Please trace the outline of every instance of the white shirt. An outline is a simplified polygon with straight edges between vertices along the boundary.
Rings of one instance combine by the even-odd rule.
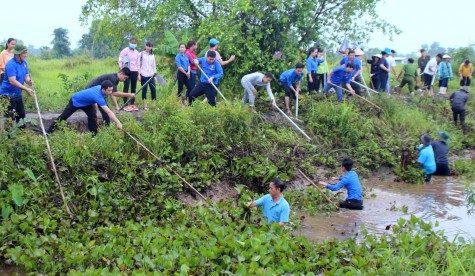
[[[254,73],[246,75],[241,79],[241,83],[244,88],[245,89],[251,91],[256,88],[253,86],[265,86],[269,97],[272,100],[274,100],[274,96],[272,92],[270,87],[270,83],[265,83],[262,81],[264,77],[264,74],[257,72]]]
[[[436,58],[432,58],[427,64],[425,68],[423,73],[426,74],[430,75],[434,75],[437,67],[437,62]],[[430,66],[432,71],[429,70],[429,68]]]
[[[388,63],[389,68],[387,69],[390,69],[392,67],[396,67],[396,62],[393,56],[389,55],[386,59]]]

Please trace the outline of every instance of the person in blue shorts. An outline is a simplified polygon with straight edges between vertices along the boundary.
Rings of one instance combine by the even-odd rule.
[[[347,189],[348,196],[347,196],[346,200],[339,202],[339,207],[357,210],[363,210],[363,197],[362,190],[358,175],[355,171],[352,170],[353,165],[353,161],[348,158],[344,158],[341,164],[341,169],[343,173],[343,176],[339,178],[333,177],[330,180],[336,182],[336,184],[330,184],[326,182],[321,181],[318,183],[321,187],[326,188],[333,191],[337,191],[344,187]]]
[[[104,80],[101,85],[95,86],[75,93],[71,98],[68,104],[60,116],[54,120],[53,124],[48,128],[47,133],[49,134],[55,131],[58,122],[61,121],[66,120],[79,109],[83,110],[87,114],[88,120],[88,128],[94,135],[97,134],[97,109],[96,105],[101,107],[111,120],[116,124],[117,128],[122,129],[122,125],[113,112],[108,108],[105,97],[112,94],[114,84],[108,80]]]
[[[250,208],[257,207],[263,207],[263,216],[267,218],[267,224],[269,225],[272,223],[278,223],[283,228],[288,221],[289,223],[290,206],[288,202],[284,198],[282,193],[285,188],[285,185],[280,179],[276,178],[271,181],[269,185],[269,194],[262,197],[255,201],[249,203],[246,205]]]

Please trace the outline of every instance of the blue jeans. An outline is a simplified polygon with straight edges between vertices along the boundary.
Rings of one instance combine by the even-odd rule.
[[[326,93],[333,87],[335,89],[337,96],[338,102],[342,102],[343,100],[342,89],[333,84],[331,86],[327,81],[327,84],[326,82],[323,90],[325,94]]]

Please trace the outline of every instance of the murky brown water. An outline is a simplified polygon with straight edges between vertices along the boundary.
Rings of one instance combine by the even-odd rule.
[[[304,236],[312,240],[322,240],[334,238],[343,239],[349,236],[353,236],[356,231],[360,230],[360,226],[364,225],[369,232],[378,234],[387,233],[386,227],[397,223],[399,218],[409,219],[412,214],[428,222],[440,222],[436,230],[442,229],[450,241],[457,236],[461,236],[467,239],[475,239],[475,215],[468,215],[465,198],[465,185],[452,178],[434,178],[431,184],[419,185],[389,182],[380,182],[376,180],[366,181],[365,186],[369,191],[364,200],[364,207],[363,211],[342,209],[337,213],[327,216],[307,216],[302,224],[302,228],[297,230],[296,234]],[[407,213],[401,210],[403,206],[407,206]],[[374,193],[375,197],[367,197]]]

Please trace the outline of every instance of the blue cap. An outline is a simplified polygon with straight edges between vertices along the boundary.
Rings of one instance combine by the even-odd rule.
[[[215,45],[219,44],[219,41],[217,39],[213,38],[209,40],[209,44],[214,44]]]
[[[386,48],[382,51],[387,54],[391,54],[391,50],[392,49]]]

